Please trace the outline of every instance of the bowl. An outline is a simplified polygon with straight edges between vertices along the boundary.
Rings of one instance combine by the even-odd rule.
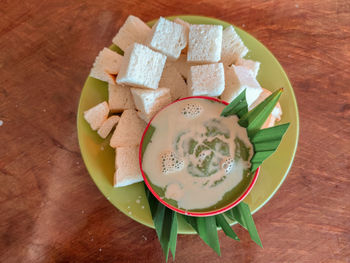
[[[244,199],[252,189],[259,175],[260,167],[253,173],[249,173],[247,176],[243,176],[243,179],[232,189],[225,193],[222,199],[215,204],[202,209],[192,209],[186,210],[178,206],[175,200],[163,198],[165,191],[164,189],[154,184],[150,178],[151,176],[147,175],[143,168],[143,161],[146,147],[152,140],[153,129],[151,129],[153,120],[157,119],[157,116],[167,108],[182,101],[189,101],[192,99],[200,99],[207,100],[226,105],[229,103],[212,97],[198,96],[193,96],[191,97],[187,97],[173,102],[166,106],[161,110],[150,120],[145,129],[140,143],[139,154],[140,169],[145,183],[151,193],[164,205],[170,209],[184,215],[200,217],[211,216],[222,213],[232,208],[244,200]]]

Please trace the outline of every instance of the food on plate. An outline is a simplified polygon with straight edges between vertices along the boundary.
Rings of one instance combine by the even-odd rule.
[[[222,41],[222,36],[223,30],[221,25],[190,25],[188,44],[187,60],[192,62],[209,63],[214,63],[219,61],[221,57]]]
[[[187,53],[187,47],[189,46],[187,46],[189,34],[189,30],[190,24],[183,20],[179,18],[175,18],[174,21],[174,22],[183,26],[185,31],[186,41],[186,46],[182,51],[183,53]]]
[[[89,124],[92,130],[98,130],[103,124],[106,119],[107,121],[107,119],[109,112],[109,108],[107,102],[103,101],[105,102],[100,103],[95,106],[84,112],[84,117],[85,119]]]
[[[107,119],[106,119],[98,130],[97,132],[100,136],[100,137],[105,139],[109,134],[113,128],[118,122],[120,118],[119,116],[114,115],[112,116],[111,116]]]
[[[147,123],[140,119],[136,111],[132,109],[128,109],[123,112],[117,125],[110,141],[110,146],[113,148],[129,146],[135,146],[139,145],[140,139],[145,128]]]
[[[117,77],[117,83],[131,86],[138,87],[153,89],[157,89],[162,73],[166,60],[166,56],[160,53],[156,52],[145,46],[137,43],[134,43],[128,47],[124,54],[124,56],[119,73]]]
[[[126,147],[120,147],[116,148],[115,165],[116,169],[114,177],[114,187],[120,187],[128,185],[139,182],[143,180],[139,166],[139,156],[138,154],[139,150],[139,146],[130,146]]]
[[[210,64],[194,66],[190,67],[190,73],[188,81],[189,94],[193,96],[201,95],[212,96],[217,96],[221,95],[225,88],[225,76],[223,65],[222,63],[213,63],[215,64]]]
[[[116,75],[119,72],[121,64],[123,57],[117,53],[107,48],[104,48],[98,55],[96,58],[90,73],[90,77],[91,76],[97,79],[108,82],[113,82],[113,78],[112,75]]]
[[[226,68],[225,74],[226,80],[226,86],[220,98],[226,101],[230,102],[244,90],[246,90],[246,100],[249,107],[259,96],[262,91],[262,89],[256,79],[254,78],[249,69],[241,66],[236,66],[232,65],[232,66]]]
[[[186,31],[185,27],[177,23],[168,20],[162,17],[160,17],[156,24],[152,28],[152,32],[147,42],[150,47],[155,50],[167,56],[169,60],[176,60],[180,55],[182,49],[184,49],[187,43],[187,38]]]
[[[137,110],[139,110],[138,115],[147,122],[153,117],[160,109],[172,102],[169,88],[159,88],[155,90],[144,89],[136,88],[131,88],[131,92],[134,99],[135,105]]]
[[[219,102],[201,98],[192,98],[179,101],[168,106],[158,113],[150,124],[155,128],[151,139],[146,148],[142,160],[142,169],[147,177],[147,181],[162,189],[158,194],[163,194],[161,198],[175,201],[178,208],[188,210],[209,208],[221,200],[225,194],[239,185],[249,176],[250,166],[250,160],[253,154],[253,147],[249,140],[246,129],[238,125],[238,116],[221,117],[220,115],[225,105]]]
[[[242,58],[238,58],[235,64],[237,66],[242,66],[250,70],[250,71],[254,78],[256,78],[258,74],[260,67],[261,62],[246,59]]]
[[[108,88],[108,102],[110,110],[113,113],[117,113],[122,112],[127,109],[135,109],[135,107],[133,99],[131,94],[130,87],[126,86],[124,86],[114,83],[116,84],[109,83]]]
[[[115,186],[124,186],[141,180],[139,166],[127,170],[123,164],[129,165],[125,158],[138,158],[131,153],[139,146],[141,137],[146,125],[159,110],[177,99],[189,96],[220,96],[220,99],[230,102],[235,98],[245,89],[248,106],[250,110],[269,95],[269,91],[262,89],[256,78],[261,62],[245,59],[248,50],[232,25],[226,28],[216,25],[192,25],[177,17],[172,21],[162,17],[151,28],[140,19],[134,16],[130,15],[114,37],[112,42],[125,52],[123,56],[105,47],[98,55],[91,70],[90,76],[108,83],[108,102],[103,102],[84,112],[84,117],[93,130],[97,130],[99,135],[103,138],[107,138],[108,134],[113,132],[110,141],[110,146],[119,150],[119,169],[115,174]],[[281,118],[282,110],[279,103],[266,122],[263,127],[271,127]],[[169,187],[175,192],[176,186]]]
[[[130,15],[125,22],[116,35],[113,39],[112,42],[124,51],[131,45],[135,43],[137,43],[144,44],[151,31],[151,28],[145,23],[140,19],[137,17]]]
[[[223,30],[222,43],[222,48],[221,61],[225,64],[223,65],[229,66],[237,61],[237,59],[244,57],[248,52],[249,51],[247,47],[246,47],[241,39],[236,32],[233,26],[229,26]]]

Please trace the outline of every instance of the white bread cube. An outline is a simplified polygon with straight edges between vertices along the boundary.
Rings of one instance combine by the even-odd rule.
[[[226,82],[225,89],[221,96],[221,99],[229,103],[241,93],[246,88],[246,100],[249,107],[259,96],[262,91],[262,89],[259,84],[247,68],[240,66],[235,66],[225,67],[225,72]]]
[[[187,44],[187,37],[185,29],[182,25],[175,23],[164,18],[160,17],[156,24],[152,28],[152,32],[147,41],[148,45],[153,49],[167,56],[171,60],[176,60],[180,55],[181,51]]]
[[[281,119],[282,113],[282,109],[280,103],[278,102],[271,113],[268,118],[265,122],[262,127],[262,129],[265,128],[273,127],[274,126],[276,121],[280,121]],[[249,111],[256,107],[268,97],[273,93],[269,90],[263,89],[259,96],[249,107]]]
[[[135,88],[131,88],[131,92],[133,96],[136,108],[140,111],[139,116],[147,122],[149,122],[152,117],[160,110],[165,106],[171,103],[171,97],[169,88],[159,88],[156,90],[150,90]]]
[[[238,58],[238,59],[235,64],[236,65],[238,66],[242,66],[250,70],[253,76],[256,78],[258,74],[260,67],[260,65],[261,63],[257,61],[249,60],[241,58]]]
[[[110,141],[110,146],[114,148],[121,147],[131,146],[135,146],[139,144],[144,130],[146,126],[146,124],[143,120],[139,118],[136,111],[132,109],[128,109],[123,112],[114,132]]]
[[[221,59],[222,39],[223,27],[220,25],[190,25],[188,47],[187,60],[191,62],[209,63],[213,62],[217,62]]]
[[[223,64],[221,63],[216,63],[212,64],[194,66],[190,67],[190,75],[188,81],[189,94],[193,96],[203,95],[208,96],[219,96],[224,91],[225,85],[225,80]]]
[[[171,99],[173,101],[177,99],[187,97],[188,95],[187,85],[185,81],[181,75],[173,65],[171,64],[166,63],[166,65],[163,71],[162,76],[159,83],[159,89],[165,87],[170,89]]]
[[[151,28],[140,19],[137,17],[130,15],[125,22],[118,32],[116,36],[113,38],[112,42],[124,51],[131,45],[134,43],[139,43],[144,44],[147,38],[151,32]]]
[[[96,58],[92,68],[90,72],[90,76],[103,81],[109,82],[113,82],[113,77],[112,79],[111,75],[115,75],[119,72],[121,65],[123,57],[117,53],[107,48],[104,48],[103,50],[99,52],[98,56]]]
[[[248,52],[249,51],[247,47],[246,47],[241,39],[236,32],[233,26],[228,26],[230,27],[225,28],[223,32],[222,41],[222,46],[221,61],[227,66],[231,65],[237,61],[237,59],[244,57]]]
[[[95,106],[84,112],[84,116],[85,120],[89,123],[93,131],[99,129],[107,118],[109,113],[109,108],[107,102],[103,101],[105,102],[100,103]]]
[[[111,112],[121,112],[127,109],[135,109],[134,101],[133,100],[130,89],[128,86],[123,86],[116,84],[112,84],[110,83],[108,87],[108,101],[109,107]]]
[[[182,25],[184,27],[186,39],[186,46],[182,51],[182,53],[187,53],[187,47],[189,34],[189,30],[190,24],[187,22],[179,18],[175,18],[173,21],[178,24]]]
[[[119,73],[117,77],[117,83],[120,84],[152,89],[157,89],[162,73],[166,60],[166,56],[160,53],[156,52],[145,46],[140,44],[135,43],[128,48],[125,53]]]
[[[232,66],[230,67],[224,67],[225,71],[225,89],[221,95],[220,98],[225,101],[229,103],[235,99],[246,87],[243,85],[239,85],[239,80],[236,74],[235,70]],[[248,95],[246,92],[246,100]]]
[[[108,119],[103,122],[102,126],[98,129],[97,133],[99,134],[101,138],[106,138],[113,128],[118,122],[120,118],[119,116],[110,116]]]
[[[140,168],[139,163],[139,146],[133,146],[129,147],[118,147],[116,150],[116,156],[115,161],[116,171],[114,177],[114,187],[121,187],[133,184],[139,182],[143,181],[143,179]]]

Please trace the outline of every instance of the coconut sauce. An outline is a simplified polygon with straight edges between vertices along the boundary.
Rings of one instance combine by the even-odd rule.
[[[165,196],[160,197],[177,201],[178,207],[186,210],[207,208],[214,205],[222,199],[225,193],[231,190],[240,183],[243,178],[243,171],[249,168],[253,150],[245,129],[238,125],[238,120],[237,116],[219,117],[225,105],[211,100],[195,98],[179,101],[161,111],[153,120],[151,125],[156,128],[152,138],[145,151],[142,162],[143,169],[152,183],[164,189]],[[249,150],[249,160],[244,160],[235,154],[236,150],[235,138],[240,139]]]

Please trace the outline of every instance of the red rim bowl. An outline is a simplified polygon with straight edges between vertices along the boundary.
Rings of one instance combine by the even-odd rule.
[[[191,99],[195,98],[206,99],[214,101],[219,102],[225,105],[228,105],[228,103],[224,101],[212,97],[200,96],[192,96],[177,100],[164,107],[156,114],[152,118],[147,125],[143,133],[140,144],[139,151],[139,163],[141,172],[145,183],[149,190],[158,200],[160,202],[164,205],[170,209],[179,213],[185,215],[200,217],[212,216],[215,215],[220,214],[232,208],[240,203],[249,193],[253,187],[259,175],[260,167],[258,167],[254,175],[252,180],[248,186],[242,194],[235,200],[229,204],[222,208],[216,209],[211,211],[201,212],[193,212],[180,209],[171,205],[163,200],[152,187],[146,175],[143,170],[142,165],[142,149],[144,138],[154,118],[163,110],[173,104],[179,101]]]

